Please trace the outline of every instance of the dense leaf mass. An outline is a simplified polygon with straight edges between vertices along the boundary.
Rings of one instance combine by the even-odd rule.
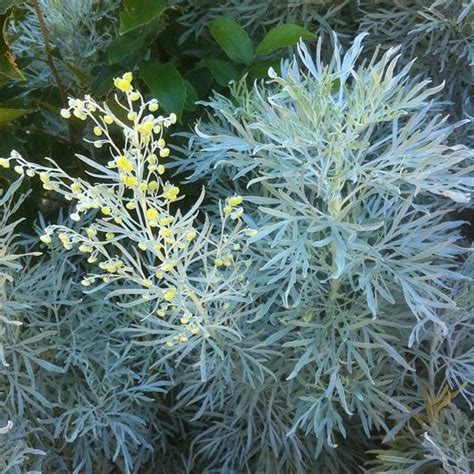
[[[474,179],[472,114],[474,8],[472,2],[457,0],[303,0],[124,0],[0,0],[0,473],[154,473],[225,474],[264,473],[304,474],[403,473],[473,473],[474,315],[474,261],[470,236]]]

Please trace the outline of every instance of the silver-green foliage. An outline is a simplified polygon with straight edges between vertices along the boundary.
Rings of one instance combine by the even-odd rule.
[[[456,0],[389,0],[367,1],[360,1],[361,15],[359,26],[360,31],[368,31],[370,35],[368,40],[371,47],[401,44],[404,57],[408,59],[417,57],[415,65],[416,71],[439,82],[446,80],[446,86],[443,94],[445,100],[454,101],[454,105],[449,110],[452,115],[462,118],[474,114],[472,100],[474,86],[474,5],[472,1]]]
[[[183,272],[170,272],[174,285],[188,285],[164,317],[155,307],[160,288],[135,288],[132,279],[107,278],[108,288],[80,286],[91,270],[78,249],[95,218],[100,235],[113,230],[116,235],[103,242],[121,258],[132,254],[148,269],[164,263],[149,248],[135,252],[142,229],[129,230],[126,218],[94,215],[94,205],[53,225],[72,237],[62,239],[68,252],[52,238],[49,250],[33,238],[15,252],[10,245],[13,229],[1,219],[0,236],[2,273],[0,327],[5,361],[0,372],[0,429],[0,468],[15,473],[41,469],[45,472],[110,472],[191,473],[210,472],[356,473],[366,467],[376,473],[405,468],[405,472],[469,472],[469,425],[463,403],[472,403],[472,289],[464,278],[472,274],[472,259],[459,268],[465,253],[458,220],[450,220],[451,213],[467,205],[472,187],[472,152],[462,145],[449,145],[455,126],[433,112],[432,97],[441,90],[410,76],[410,66],[399,67],[396,48],[364,63],[361,58],[364,37],[360,35],[345,55],[336,43],[331,61],[323,62],[319,42],[315,59],[304,45],[299,48],[298,57],[284,63],[281,74],[249,87],[244,81],[232,86],[230,99],[216,94],[208,104],[210,116],[190,135],[191,153],[175,164],[179,169],[208,182],[208,214],[192,211],[199,253]],[[242,221],[256,231],[242,261],[238,255],[228,266],[217,264],[213,234],[229,240],[221,224],[225,209],[215,201],[244,195]],[[92,171],[98,182],[80,182],[80,190],[58,171],[21,161],[27,170],[36,169],[49,189],[61,190],[66,185],[77,194],[112,188],[108,196],[128,197],[131,190]],[[201,331],[180,341],[189,317],[202,312]],[[46,255],[22,257],[22,268],[12,266],[9,255],[40,248]],[[1,204],[8,211],[15,186]]]
[[[120,4],[119,0],[39,0],[38,4],[44,17],[45,27],[47,31],[49,45],[51,50],[56,50],[55,59],[61,78],[68,90],[82,90],[83,78],[91,74],[94,68],[113,40],[117,23],[117,11]],[[19,15],[17,20],[11,23],[9,27],[9,34],[14,40],[12,44],[12,52],[17,60],[26,61],[28,65],[22,70],[28,81],[30,91],[34,89],[51,87],[51,83],[55,80],[45,60],[46,54],[45,38],[37,14],[33,5],[26,3],[24,7],[24,17]]]
[[[268,363],[278,382],[262,379],[263,387],[277,387],[274,395],[265,394],[264,388],[253,391],[253,398],[244,402],[242,382],[235,384],[241,404],[228,403],[224,415],[230,419],[211,428],[215,444],[202,448],[211,458],[218,446],[226,445],[224,433],[240,419],[247,430],[239,436],[259,442],[259,452],[264,451],[265,438],[243,421],[251,407],[277,403],[279,393],[287,403],[284,408],[273,411],[292,441],[303,443],[289,464],[298,473],[297,457],[306,450],[319,452],[334,446],[358,420],[367,436],[381,429],[389,440],[407,423],[411,409],[399,384],[402,374],[416,371],[409,354],[414,350],[425,350],[424,337],[433,330],[439,333],[441,339],[453,337],[444,313],[457,307],[450,296],[464,276],[457,263],[463,252],[458,221],[448,219],[452,211],[468,203],[472,186],[472,152],[463,145],[449,146],[450,136],[457,127],[433,112],[432,97],[443,88],[409,77],[410,66],[398,67],[398,48],[390,48],[382,57],[361,61],[363,34],[344,55],[337,44],[331,61],[325,64],[321,58],[322,42],[318,43],[315,60],[304,45],[299,46],[298,57],[283,64],[281,76],[270,70],[270,80],[248,87],[244,81],[231,87],[230,99],[217,94],[208,102],[209,118],[197,125],[195,134],[189,134],[191,156],[175,164],[193,180],[205,179],[219,197],[234,192],[244,195],[247,223],[259,230],[251,245],[254,274],[249,278],[258,310],[243,331],[259,335],[262,344],[279,353]],[[456,370],[464,355],[454,355],[451,367],[445,373],[447,383],[469,395],[463,387],[470,382],[469,370]],[[266,446],[278,456],[278,446],[269,439]],[[246,457],[242,453],[239,460],[226,460],[225,466],[238,464]],[[402,419],[401,424],[394,426],[390,419]],[[271,428],[262,424],[261,434]]]
[[[173,449],[172,443],[166,441],[176,430],[174,418],[159,395],[165,392],[169,382],[154,375],[150,368],[155,361],[152,354],[132,345],[127,338],[116,331],[129,326],[137,315],[109,303],[101,292],[95,300],[84,295],[79,281],[83,256],[70,253],[67,259],[64,249],[56,244],[50,252],[39,259],[31,256],[21,258],[22,268],[10,264],[13,248],[1,258],[9,266],[3,275],[9,277],[2,287],[1,307],[3,363],[0,372],[0,473],[45,472],[96,472],[97,467],[110,471],[114,466],[124,472],[131,472],[145,464],[153,473],[160,470],[162,452]],[[8,242],[13,229],[1,223]],[[30,239],[23,247],[39,246],[36,239]],[[3,200],[7,210],[14,207]],[[66,225],[66,221],[60,218],[59,223]],[[15,190],[12,186],[10,198]]]

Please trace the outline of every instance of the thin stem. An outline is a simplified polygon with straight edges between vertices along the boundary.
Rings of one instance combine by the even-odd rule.
[[[68,100],[66,90],[62,82],[58,71],[56,67],[52,56],[50,53],[50,46],[49,35],[44,16],[40,7],[39,0],[32,0],[32,4],[39,22],[40,29],[44,40],[46,51],[46,62],[55,80],[62,104],[64,108],[68,108]],[[67,122],[69,137],[69,143],[72,150],[75,149],[77,142],[77,137],[70,121]],[[81,166],[82,173],[84,173],[83,167]]]
[[[40,29],[44,40],[46,51],[46,61],[54,77],[61,99],[63,106],[67,108],[67,95],[64,86],[61,81],[58,71],[54,63],[53,57],[51,56],[50,51],[49,33],[48,32],[43,14],[38,0],[32,0],[33,7],[39,22]]]

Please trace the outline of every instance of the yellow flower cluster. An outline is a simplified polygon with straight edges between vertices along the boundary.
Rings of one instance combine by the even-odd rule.
[[[132,81],[133,79],[133,75],[131,72],[127,72],[120,78],[115,78],[114,81],[114,86],[118,89],[123,92],[129,92],[133,91]]]
[[[98,210],[92,216],[92,222],[77,231],[65,225],[48,227],[40,239],[46,245],[51,244],[54,233],[67,251],[75,248],[86,257],[93,270],[80,283],[87,289],[97,282],[107,284],[122,280],[121,288],[131,287],[130,296],[148,304],[152,313],[161,318],[171,314],[178,323],[177,332],[167,343],[184,343],[196,336],[208,337],[209,333],[205,328],[207,317],[206,309],[197,295],[203,293],[194,288],[197,279],[189,277],[190,268],[201,262],[203,270],[216,272],[215,267],[228,268],[227,279],[231,273],[237,275],[241,266],[239,256],[243,248],[241,244],[252,229],[244,229],[241,221],[243,197],[235,195],[227,199],[223,210],[221,235],[213,236],[212,225],[198,224],[196,220],[203,195],[190,211],[183,214],[170,205],[182,198],[179,187],[162,179],[167,170],[162,161],[169,157],[170,151],[163,136],[167,128],[177,122],[176,114],[171,114],[167,117],[154,114],[160,107],[155,99],[146,101],[140,92],[133,89],[133,74],[127,73],[113,81],[116,87],[125,96],[126,100],[115,97],[128,119],[116,115],[107,103],[99,104],[87,95],[83,100],[69,98],[69,107],[60,111],[63,117],[90,121],[93,138],[87,140],[98,148],[105,146],[112,159],[105,166],[84,156],[78,155],[91,170],[91,175],[98,178],[96,183],[72,177],[54,163],[49,167],[28,162],[17,154],[8,159],[0,159],[0,167],[9,168],[11,160],[30,176],[38,175],[45,189],[57,192],[77,205],[69,217],[78,223],[89,210]],[[228,233],[224,231],[228,214],[234,220]],[[117,131],[122,131],[122,142],[112,138],[117,136]],[[225,278],[220,271],[211,278]],[[193,308],[193,317],[188,311]]]

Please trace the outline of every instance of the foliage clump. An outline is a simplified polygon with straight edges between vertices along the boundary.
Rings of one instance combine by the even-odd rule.
[[[33,2],[6,2],[0,19],[19,34],[11,46],[30,83],[8,85],[17,95],[29,90],[29,104],[49,96],[45,122],[69,125],[46,128],[63,142],[42,160],[37,118],[30,109],[0,108],[0,126],[20,116],[13,152],[0,153],[0,399],[0,472],[238,473],[242,472],[325,473],[435,472],[464,473],[472,472],[473,321],[473,254],[460,217],[470,211],[474,153],[469,148],[469,66],[472,42],[470,6],[456,0],[375,2],[290,1],[198,2],[125,0],[120,2],[38,0]],[[55,203],[37,222],[12,222],[12,213],[26,214],[21,191],[32,186],[34,200]],[[208,30],[228,58],[211,58],[204,29]],[[213,84],[221,88],[197,106],[193,103]],[[275,53],[294,46],[289,58],[278,64]],[[66,97],[102,82],[82,98]],[[178,129],[173,146],[166,137],[170,128]],[[44,43],[41,12],[51,46]],[[3,106],[17,107],[20,95]],[[15,236],[21,225],[30,235]],[[198,116],[194,132],[187,126]]]

